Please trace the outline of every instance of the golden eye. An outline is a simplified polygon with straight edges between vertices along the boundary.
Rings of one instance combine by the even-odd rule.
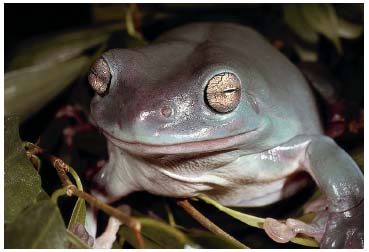
[[[89,73],[88,78],[89,82],[91,86],[96,92],[97,94],[102,95],[106,94],[107,91],[109,87],[111,78],[111,74],[109,66],[103,58],[98,58],[92,66]]]
[[[221,113],[225,113],[233,111],[238,105],[240,100],[241,92],[241,86],[240,81],[236,75],[232,73],[228,72],[218,74],[214,75],[208,82],[205,92],[205,99],[208,105],[214,110]]]

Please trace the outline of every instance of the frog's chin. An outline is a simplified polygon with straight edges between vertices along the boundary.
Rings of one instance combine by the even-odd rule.
[[[251,144],[256,140],[259,135],[261,128],[255,128],[255,129],[235,135],[227,137],[200,141],[187,142],[172,144],[165,145],[155,144],[149,144],[137,142],[128,142],[121,139],[115,137],[104,131],[102,132],[110,142],[116,146],[129,152],[140,155],[176,155],[180,154],[203,153],[228,150],[233,149],[245,145],[246,142]]]

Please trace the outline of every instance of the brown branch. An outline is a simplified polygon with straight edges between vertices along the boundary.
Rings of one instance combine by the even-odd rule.
[[[55,168],[60,179],[63,185],[67,190],[66,194],[69,196],[76,196],[81,198],[88,202],[88,203],[101,210],[107,214],[116,218],[123,224],[129,227],[133,232],[136,239],[138,249],[139,248],[144,248],[144,241],[141,232],[141,225],[139,221],[135,218],[130,216],[115,208],[97,199],[88,193],[80,190],[72,183],[68,176],[66,172],[70,171],[70,166],[63,161],[59,158],[47,153],[45,150],[35,145],[30,146],[25,146],[32,149],[26,150],[27,156],[42,154],[52,163]]]
[[[190,204],[188,200],[178,200],[177,203],[180,206],[190,215],[196,220],[203,226],[210,231],[231,241],[235,243],[242,248],[249,248],[240,242],[232,236],[231,235],[227,233],[206,217],[202,214]]]

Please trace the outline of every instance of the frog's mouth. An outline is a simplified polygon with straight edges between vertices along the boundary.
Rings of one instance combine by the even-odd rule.
[[[123,149],[136,154],[141,155],[151,155],[160,154],[164,155],[179,154],[202,153],[218,151],[222,150],[233,149],[246,143],[253,143],[259,135],[260,128],[256,128],[249,131],[235,135],[226,137],[200,141],[186,142],[166,145],[154,144],[149,144],[137,142],[129,142],[119,139],[104,131],[103,132],[107,139],[115,145]]]

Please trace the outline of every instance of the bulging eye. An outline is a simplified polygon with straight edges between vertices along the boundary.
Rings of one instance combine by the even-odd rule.
[[[95,91],[98,94],[102,96],[107,93],[108,90],[110,85],[111,77],[111,72],[109,67],[105,60],[101,57],[101,58],[97,59],[90,69],[90,72],[88,76],[88,80],[91,86]]]
[[[238,105],[240,101],[241,91],[241,86],[240,81],[236,75],[232,73],[228,72],[224,72],[219,74],[214,75],[208,82],[205,92],[205,99],[208,105],[214,110],[221,113],[225,113],[233,111]]]

